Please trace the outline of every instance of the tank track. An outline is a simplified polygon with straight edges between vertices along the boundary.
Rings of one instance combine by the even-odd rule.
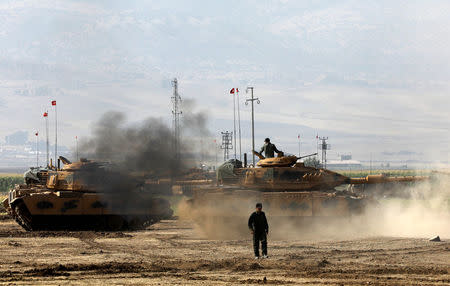
[[[27,231],[58,230],[76,230],[109,231],[132,230],[142,229],[163,219],[169,219],[172,215],[172,210],[168,211],[166,214],[159,216],[131,216],[109,215],[68,215],[40,216],[33,216],[31,215],[23,202],[19,201],[14,203],[13,210],[13,216],[17,223]]]
[[[17,223],[25,229],[25,230],[30,231],[32,230],[32,224],[31,215],[25,205],[22,201],[18,201],[12,209],[14,210],[13,215],[14,218]]]

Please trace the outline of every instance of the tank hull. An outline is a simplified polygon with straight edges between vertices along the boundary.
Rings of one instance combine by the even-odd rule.
[[[116,194],[95,193],[71,191],[53,191],[41,186],[35,186],[31,188],[25,185],[17,185],[15,189],[10,191],[8,199],[9,211],[19,224],[27,230],[54,230],[58,229],[69,230],[81,229],[86,230],[109,230],[138,229],[162,219],[171,217],[173,212],[170,207],[169,202],[163,199],[143,194],[136,193],[125,196]]]
[[[200,208],[208,214],[220,214],[224,208],[234,214],[247,214],[253,207],[256,202],[262,202],[265,210],[275,216],[306,217],[323,217],[348,216],[352,214],[361,213],[364,206],[364,199],[355,197],[340,195],[336,195],[332,193],[318,192],[264,192],[255,190],[216,188],[195,190],[192,201],[192,206]]]
[[[328,225],[335,225],[339,222],[347,223],[354,217],[362,213],[367,203],[366,199],[343,195],[336,195],[332,193],[320,192],[291,191],[287,192],[270,192],[228,187],[211,187],[194,190],[193,197],[188,203],[188,215],[199,225],[201,230],[209,237],[217,237],[236,238],[248,233],[247,221],[249,216],[254,210],[255,202],[261,202],[264,210],[275,233],[293,234],[301,230],[313,229],[319,225],[324,228]]]

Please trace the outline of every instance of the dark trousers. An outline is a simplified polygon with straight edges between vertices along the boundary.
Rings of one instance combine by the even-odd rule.
[[[253,244],[255,256],[257,257],[261,256],[259,254],[259,243],[261,242],[262,251],[262,255],[267,255],[267,237],[265,232],[261,233],[256,233],[256,231],[253,235]]]

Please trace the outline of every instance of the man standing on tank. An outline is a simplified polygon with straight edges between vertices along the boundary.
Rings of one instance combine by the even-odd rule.
[[[261,241],[262,253],[262,258],[268,258],[267,253],[267,237],[269,230],[268,223],[265,214],[262,210],[262,204],[257,202],[256,207],[256,211],[252,213],[248,221],[248,226],[251,231],[253,235],[253,245],[254,249],[255,259],[259,259],[260,256],[259,251],[259,244]]]
[[[260,154],[265,153],[265,158],[273,158],[274,156],[275,151],[277,154],[282,153],[282,152],[277,149],[275,145],[271,143],[269,138],[267,138],[263,141],[265,142],[260,151]]]

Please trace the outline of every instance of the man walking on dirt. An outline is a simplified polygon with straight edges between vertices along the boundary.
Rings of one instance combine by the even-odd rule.
[[[267,138],[263,141],[265,142],[263,146],[260,151],[261,156],[264,151],[265,155],[265,158],[273,158],[274,156],[275,151],[277,154],[282,153],[282,152],[277,149],[275,145],[271,143],[269,138]]]
[[[265,214],[262,210],[262,204],[257,202],[256,207],[256,211],[252,213],[248,221],[248,226],[251,231],[253,235],[253,244],[255,256],[255,259],[259,259],[260,256],[259,251],[259,244],[261,240],[262,254],[262,258],[268,258],[267,253],[267,237],[269,228]]]

